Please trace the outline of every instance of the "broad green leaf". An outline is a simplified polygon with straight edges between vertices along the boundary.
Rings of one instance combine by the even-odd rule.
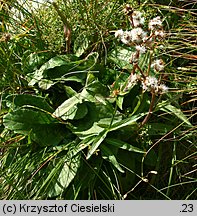
[[[120,172],[124,173],[124,171],[119,164],[115,156],[111,150],[106,146],[105,145],[101,145],[100,149],[101,147],[101,150],[103,159],[110,161]]]
[[[83,84],[83,80],[81,76],[81,78],[78,76],[70,76],[66,78],[64,78],[64,77],[52,79],[53,80],[47,79],[42,79],[39,81],[38,82],[39,89],[40,88],[44,90],[47,90],[57,83],[59,82],[63,83],[61,82],[67,82],[72,81],[76,82],[81,83]],[[69,75],[69,73],[66,74]]]
[[[118,96],[116,100],[117,105],[122,111],[123,107],[122,109],[124,98],[123,96]]]
[[[77,135],[80,139],[84,139],[90,136],[94,136],[99,134],[104,129],[97,126],[97,121],[99,121],[99,118],[96,105],[92,103],[87,103],[88,113],[83,119],[76,122],[72,122],[72,125],[70,125],[70,128],[73,133]]]
[[[53,114],[58,117],[60,117],[64,119],[65,118],[66,120],[68,116],[67,114],[69,111],[70,110],[74,108],[76,104],[78,104],[80,101],[81,103],[80,96],[81,95],[77,94],[76,95],[68,99],[64,102],[57,108]]]
[[[98,148],[103,141],[106,137],[107,135],[107,130],[106,132],[105,130],[101,132],[94,140],[89,150],[86,158],[89,159],[94,153]]]
[[[86,115],[88,112],[88,110],[86,104],[82,103],[84,104],[76,104],[72,107],[62,116],[60,117],[65,120],[69,119],[73,120],[74,119],[76,120],[81,119],[86,116]]]
[[[39,69],[32,73],[27,74],[28,79],[30,80],[29,85],[31,86],[38,82],[39,81],[44,78],[57,78],[70,71],[76,64],[75,62],[76,60],[76,56],[75,58],[64,55],[60,56],[56,56],[52,58],[41,66]],[[55,69],[59,68],[57,72],[55,74],[53,69],[57,68]],[[49,73],[47,76],[47,71],[49,71]],[[70,61],[73,59],[74,61]],[[50,76],[51,73],[51,77]]]
[[[88,92],[94,95],[99,94],[99,95],[108,96],[108,88],[95,78],[95,80],[90,83],[87,84],[86,89]]]
[[[27,74],[27,77],[29,81],[30,86],[34,85],[43,79],[49,80],[57,82],[58,81],[68,81],[72,80],[79,82],[83,82],[85,79],[89,71],[94,71],[97,66],[96,61],[98,54],[94,53],[85,58],[85,59],[81,60],[77,57],[72,55],[64,55],[56,56],[52,58],[47,62],[43,64],[40,68],[32,73]]]
[[[75,96],[77,93],[72,87],[68,86],[64,86],[64,88],[66,92],[66,94],[70,97]]]
[[[10,95],[6,97],[5,102],[6,100],[6,105],[10,108],[15,109],[13,108],[21,107],[25,105],[29,105],[32,106],[37,107],[48,112],[52,112],[54,111],[52,107],[46,102],[45,98],[33,95],[27,94],[23,94],[17,95],[13,94],[15,95]]]
[[[72,124],[70,127],[71,131],[75,134],[81,139],[84,139],[88,137],[92,137],[97,136],[106,128],[99,125],[106,124],[108,129],[112,118],[112,113],[108,107],[109,106],[103,106],[103,105],[99,103],[95,104],[95,103],[86,102],[86,104],[88,111],[87,115],[82,119],[76,122],[72,122]],[[116,117],[114,121],[118,120],[116,119]]]
[[[170,114],[174,114],[176,116],[188,125],[191,126],[193,125],[188,121],[187,117],[183,114],[181,110],[169,104],[165,106],[160,109]]]
[[[121,121],[122,119],[122,115],[120,115],[116,114],[115,116],[110,118],[106,118],[104,117],[99,120],[97,124],[99,127],[109,129],[109,128],[111,124],[112,121],[112,125]]]
[[[80,165],[81,159],[80,161],[81,155],[78,150],[78,147],[75,147],[76,143],[77,142],[71,142],[69,146],[69,150],[65,153],[64,146],[62,150],[63,151],[59,150],[55,153],[54,151],[52,154],[53,158],[55,155],[58,156],[53,159],[51,158],[50,162],[44,167],[40,171],[35,177],[34,177],[36,181],[36,176],[38,176],[38,188],[37,186],[34,193],[36,193],[35,198],[39,197],[43,197],[43,194],[48,197],[55,197],[59,195],[61,196],[62,194],[69,185],[72,182],[76,175],[78,171]],[[41,177],[43,178],[39,178],[39,174]],[[47,156],[46,161],[48,158]]]
[[[62,159],[63,166],[61,166],[61,170],[59,174],[54,174],[58,177],[53,180],[54,185],[50,185],[50,191],[48,192],[48,196],[51,197],[55,197],[63,193],[65,190],[73,180],[75,177],[77,173],[80,166],[80,154],[78,154],[74,156],[70,155],[70,152],[68,152],[66,156]]]
[[[137,94],[134,98],[132,102],[132,107],[133,111],[131,115],[132,115],[136,114],[135,115],[148,111],[150,106],[150,97],[146,91],[144,94],[139,95]]]
[[[62,56],[54,56],[56,57],[52,58],[47,62],[40,67],[40,69],[36,70],[34,73],[28,74],[28,77],[32,80],[29,83],[30,86],[33,85],[39,81],[43,78],[44,78],[44,73],[46,70],[53,69],[53,68],[61,66],[66,64],[66,61],[62,58],[60,57]]]
[[[129,151],[140,153],[145,153],[145,151],[144,151],[139,148],[135,147],[130,144],[120,140],[111,138],[106,138],[105,141],[107,144],[115,146],[118,148],[123,149]]]
[[[22,134],[26,135],[30,135],[31,139],[43,146],[57,145],[64,138],[64,134],[68,132],[67,131],[57,120],[53,118],[50,114],[36,110],[24,108],[21,108],[11,112],[4,116],[3,121],[5,128],[16,132]]]
[[[89,81],[90,81],[89,74],[86,81],[86,85],[82,92],[80,93],[81,97],[82,98],[87,101],[95,103],[99,102],[104,104],[105,106],[107,103],[107,102],[105,98],[109,96],[109,92],[108,89],[95,78],[97,80],[93,80],[90,84]]]
[[[39,88],[44,89],[42,90],[47,90],[56,83],[52,81],[47,79],[41,79],[38,83]]]
[[[85,103],[81,104],[79,104],[77,105],[77,109],[75,115],[73,119],[77,120],[80,119],[84,118],[87,114],[88,113],[88,109]]]
[[[77,135],[80,139],[85,139],[89,137],[94,137],[96,136],[104,130],[102,127],[98,126],[97,122],[95,122],[91,127],[86,130],[83,130],[83,126],[71,127],[72,132]],[[84,119],[83,122],[84,120],[84,124],[88,123],[87,122],[86,123]],[[85,124],[84,127],[86,126]]]
[[[26,73],[28,73],[34,71],[40,67],[44,62],[46,62],[47,59],[49,59],[51,54],[47,53],[30,53],[31,51],[27,50],[29,51],[27,51],[23,54],[22,61],[22,66],[21,66],[23,71]]]
[[[122,128],[129,125],[136,124],[137,124],[137,120],[138,120],[146,114],[144,113],[140,113],[142,114],[135,115],[122,120],[114,124],[112,124],[111,128],[110,126],[110,131],[114,131]]]

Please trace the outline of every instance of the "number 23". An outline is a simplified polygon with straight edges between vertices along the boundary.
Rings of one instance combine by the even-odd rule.
[[[183,210],[180,212],[193,212],[193,204],[182,204]]]

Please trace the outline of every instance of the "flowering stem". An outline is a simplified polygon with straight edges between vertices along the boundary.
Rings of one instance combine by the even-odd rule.
[[[144,44],[154,36],[154,34],[152,32],[151,34],[146,40],[144,43]]]
[[[132,14],[130,17],[129,15],[129,20],[133,28],[134,28],[134,24]]]
[[[155,100],[155,92],[152,92],[152,96],[150,105],[149,110],[147,115],[144,119],[140,126],[141,129],[145,124],[146,124],[150,117],[152,113]]]
[[[134,64],[133,69],[131,73],[132,74],[134,75],[137,67],[137,64]],[[130,74],[130,76],[131,76],[131,75]]]
[[[136,64],[136,67],[140,72],[144,79],[146,78],[146,77],[143,72],[141,68],[140,68],[138,64]]]

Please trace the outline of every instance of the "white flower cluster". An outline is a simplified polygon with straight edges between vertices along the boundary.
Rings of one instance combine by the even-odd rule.
[[[154,92],[154,93],[159,94],[166,93],[168,91],[168,87],[163,84],[159,84],[159,83],[158,79],[152,76],[147,76],[145,79],[144,81],[143,79],[142,86],[143,91],[147,91]]]
[[[153,67],[157,72],[165,70],[164,69],[164,61],[162,59],[158,59],[154,61],[151,65],[151,67]]]
[[[133,22],[134,27],[143,26],[144,25],[144,21],[145,21],[144,17],[142,17],[142,13],[138,11],[134,11],[132,14]]]
[[[133,71],[128,80],[127,86],[125,87],[124,92],[131,88],[139,82],[141,82],[143,91],[148,91],[157,94],[161,94],[167,92],[168,88],[164,84],[160,84],[157,78],[153,76],[149,76],[150,68],[151,66],[155,72],[160,72],[164,70],[164,63],[162,59],[158,59],[152,62],[152,64],[148,66],[148,70],[145,74],[138,65],[139,61],[140,55],[145,54],[148,49],[153,53],[154,47],[158,40],[164,39],[164,34],[162,22],[161,18],[158,16],[150,20],[148,24],[148,31],[145,31],[143,28],[145,22],[145,18],[144,18],[142,13],[138,11],[133,11],[132,6],[126,5],[124,12],[129,18],[132,28],[131,30],[123,31],[122,29],[115,31],[115,37],[120,39],[121,42],[129,46],[134,46],[136,51],[132,53],[129,61],[133,66]],[[134,72],[137,70],[139,70],[141,74],[141,77]]]
[[[131,74],[129,78],[128,86],[126,87],[130,88],[136,85],[138,81],[138,78],[136,74]]]
[[[162,22],[160,17],[158,16],[150,20],[148,26],[150,30],[153,30],[162,28]]]
[[[125,10],[124,12],[130,17],[130,21],[133,28],[129,31],[124,31],[121,29],[116,31],[115,33],[115,37],[120,39],[122,43],[123,43],[129,46],[135,46],[136,50],[137,51],[133,53],[130,59],[130,63],[137,63],[141,54],[144,54],[152,41],[153,40],[149,37],[147,32],[142,29],[143,26],[145,21],[144,17],[143,17],[141,12],[137,11],[133,11],[131,7],[128,5],[126,5]],[[147,46],[146,44],[147,42]]]
[[[147,47],[138,45],[134,47],[136,48],[136,49],[140,54],[144,54],[146,52],[146,48]]]
[[[124,11],[129,17],[132,26],[132,30],[128,31],[118,30],[115,33],[115,37],[120,39],[124,44],[129,45],[142,45],[145,47],[149,47],[150,49],[153,42],[153,38],[160,40],[164,38],[165,35],[163,30],[162,21],[160,17],[158,16],[150,20],[148,24],[148,29],[150,30],[150,34],[148,37],[148,33],[142,29],[143,25],[144,25],[145,19],[142,13],[138,11],[133,11],[131,7],[127,4],[124,10]]]
[[[134,42],[136,44],[140,44],[142,43],[144,38],[147,36],[147,32],[143,31],[143,29],[139,27],[135,28],[130,31],[131,33],[132,38],[132,42]]]
[[[115,37],[117,38],[121,38],[122,37],[124,33],[122,29],[118,30],[115,32]]]
[[[136,28],[135,28],[130,31],[123,31],[122,29],[118,30],[115,32],[115,36],[116,38],[120,38],[120,39],[124,44],[129,45],[138,44],[138,45],[142,43],[144,40],[144,39],[147,35],[147,33],[143,31],[143,29],[139,27],[138,27]]]
[[[161,18],[158,16],[154,18],[149,21],[148,27],[151,32],[152,32],[153,36],[157,39],[163,39],[165,35],[164,32]]]

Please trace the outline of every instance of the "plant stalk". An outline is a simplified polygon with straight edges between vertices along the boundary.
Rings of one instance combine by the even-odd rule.
[[[155,92],[152,92],[152,96],[150,105],[148,113],[142,122],[140,126],[141,129],[146,123],[147,123],[149,119],[152,114],[153,109],[155,100]]]

